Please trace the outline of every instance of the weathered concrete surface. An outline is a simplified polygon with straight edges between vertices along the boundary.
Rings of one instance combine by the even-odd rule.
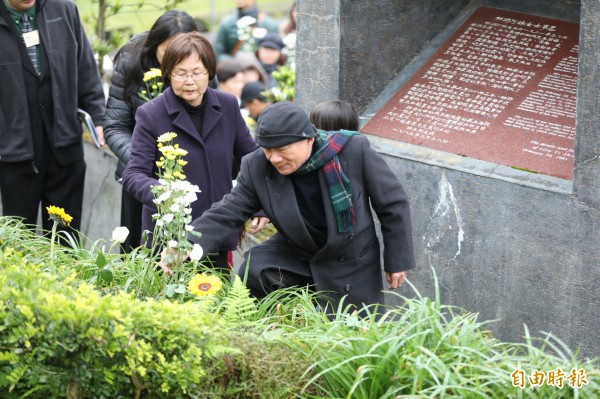
[[[111,234],[115,227],[120,226],[121,186],[115,179],[114,175],[116,168],[116,156],[106,147],[100,150],[85,141],[85,157],[87,165],[87,169],[84,196],[84,208],[82,224],[82,233],[92,241],[100,239],[110,240]]]
[[[533,336],[542,336],[542,332],[551,332],[573,349],[580,347],[585,356],[600,356],[600,321],[596,310],[600,304],[597,288],[600,280],[600,199],[600,78],[598,58],[600,51],[600,5],[597,1],[511,0],[466,1],[418,0],[391,2],[339,0],[328,2],[305,0],[299,3],[299,24],[297,66],[297,102],[308,112],[318,102],[334,99],[350,100],[361,113],[363,125],[394,94],[477,5],[487,5],[572,21],[580,21],[580,47],[574,177],[572,181],[538,175],[372,136],[371,143],[383,155],[407,190],[412,204],[413,231],[418,267],[408,277],[422,295],[435,297],[432,268],[439,278],[442,301],[480,314],[480,320],[494,320],[490,325],[496,337],[509,341],[522,341],[525,323]],[[402,294],[413,295],[407,284],[401,290]],[[390,303],[398,301],[397,297],[389,296]]]

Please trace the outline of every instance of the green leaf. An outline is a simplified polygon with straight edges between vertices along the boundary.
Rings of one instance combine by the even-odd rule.
[[[165,286],[166,293],[166,297],[171,298],[174,296],[176,287],[178,285],[173,284],[169,284]]]
[[[100,251],[96,259],[96,264],[98,268],[102,268],[107,264],[106,259],[103,253]]]
[[[174,292],[180,294],[182,294],[186,292],[186,288],[185,285],[181,284],[177,284],[176,286],[175,284]]]
[[[113,275],[112,271],[106,268],[103,268],[99,273],[100,276],[105,282],[110,283],[113,281]]]

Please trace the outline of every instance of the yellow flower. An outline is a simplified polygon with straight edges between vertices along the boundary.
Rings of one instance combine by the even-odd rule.
[[[160,168],[164,166],[164,162],[162,161],[157,161],[155,162],[156,166]]]
[[[173,132],[167,132],[158,137],[157,140],[160,143],[169,141],[177,137],[177,134]]]
[[[184,160],[177,160],[177,162],[180,166],[184,166],[187,165],[188,162]]]
[[[68,226],[69,226],[73,219],[69,214],[67,214],[63,208],[57,207],[52,205],[47,207],[46,208],[49,214],[51,220],[52,220],[56,223],[64,224]]]
[[[150,70],[144,73],[143,81],[146,82],[150,80],[155,78],[162,77],[162,75],[160,69],[156,68],[151,68]]]
[[[173,155],[178,156],[183,156],[187,155],[188,151],[181,148],[175,148],[172,153]]]
[[[205,273],[200,274],[196,274],[190,281],[188,285],[188,290],[193,294],[197,296],[201,296],[214,295],[221,289],[223,284],[221,280],[216,276],[212,275],[208,275]]]

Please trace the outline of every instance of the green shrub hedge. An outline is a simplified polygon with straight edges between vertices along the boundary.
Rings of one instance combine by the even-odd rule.
[[[88,397],[99,398],[138,397],[181,397],[194,390],[205,374],[211,348],[218,348],[224,337],[219,332],[219,318],[209,313],[195,302],[179,304],[168,301],[140,301],[127,294],[102,296],[90,286],[73,279],[60,282],[53,276],[26,262],[20,254],[5,249],[0,255],[0,299],[2,303],[0,333],[0,391],[28,393],[30,397],[57,398],[61,397],[78,398]]]

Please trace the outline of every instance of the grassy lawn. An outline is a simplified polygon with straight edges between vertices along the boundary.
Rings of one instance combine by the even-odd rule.
[[[161,0],[147,1],[140,7],[137,5],[145,0],[106,0],[112,3],[119,1],[123,5],[118,14],[110,17],[107,21],[107,30],[128,28],[135,34],[149,29],[156,19],[164,12],[161,8],[165,5]],[[204,20],[211,25],[211,30],[216,30],[219,22],[223,16],[232,12],[236,5],[234,0],[185,0],[178,8],[189,13],[196,18]],[[284,18],[288,13],[293,0],[257,0],[259,8],[276,18]],[[87,32],[92,33],[92,24],[89,19],[97,16],[97,1],[91,0],[75,0],[86,25]]]

